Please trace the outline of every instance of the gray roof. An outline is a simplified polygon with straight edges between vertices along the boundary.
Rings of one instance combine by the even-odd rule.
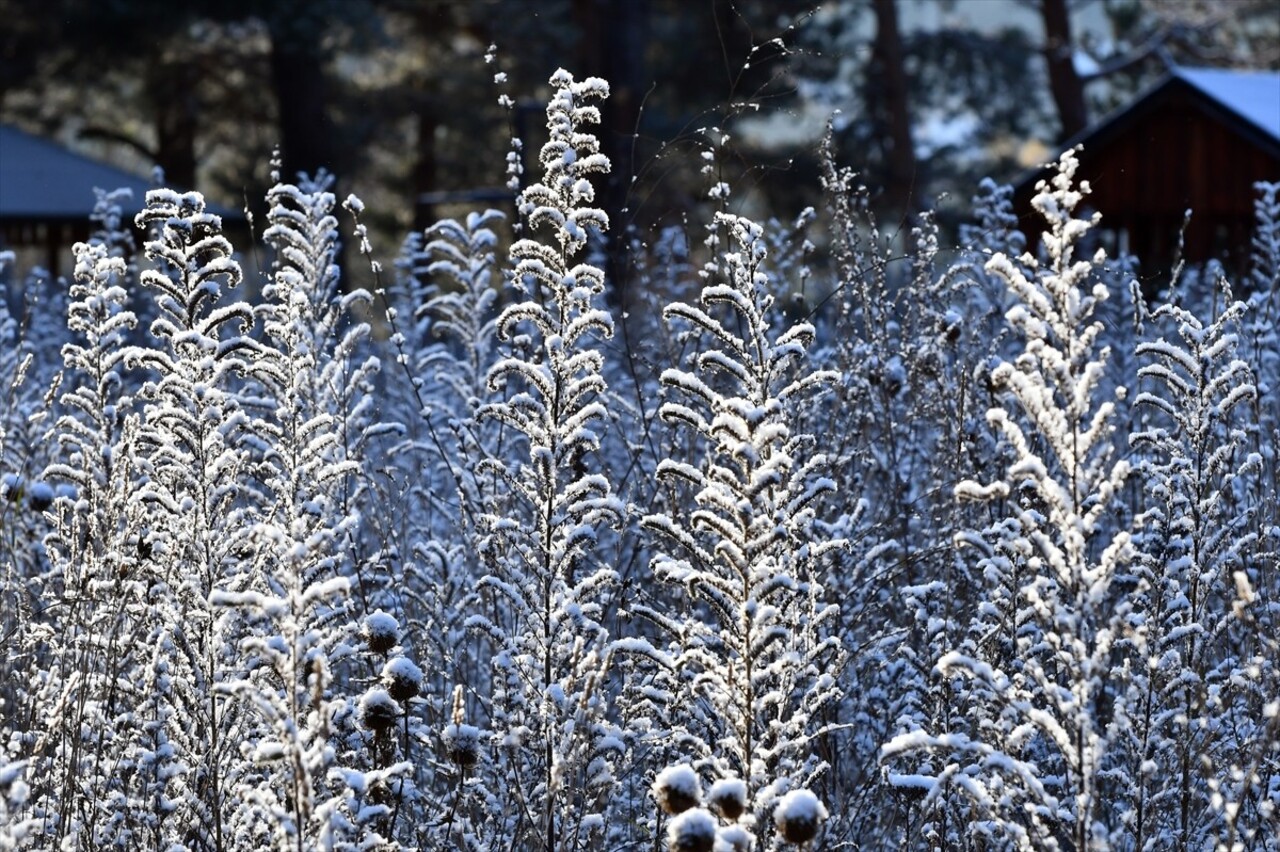
[[[68,150],[53,142],[32,135],[10,125],[0,124],[0,220],[86,221],[95,204],[94,188],[110,191],[120,188],[132,189],[132,198],[121,205],[124,213],[131,216],[144,206],[146,192],[156,187],[153,182],[129,172]],[[233,219],[243,219],[243,214],[210,203],[209,211]]]

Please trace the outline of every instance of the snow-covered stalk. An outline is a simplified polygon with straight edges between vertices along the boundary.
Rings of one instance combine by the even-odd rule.
[[[208,212],[200,195],[153,189],[137,219],[139,226],[157,226],[145,245],[146,255],[160,266],[142,271],[140,280],[153,296],[157,315],[150,329],[156,345],[132,351],[126,363],[151,374],[138,393],[143,409],[136,447],[137,487],[130,500],[147,518],[147,640],[158,652],[156,677],[166,679],[170,705],[152,721],[171,746],[178,767],[159,776],[182,792],[172,797],[172,817],[164,822],[166,844],[193,832],[208,848],[230,849],[226,820],[235,803],[231,769],[237,765],[239,714],[216,686],[235,679],[242,664],[234,654],[235,616],[209,608],[213,594],[242,586],[252,545],[248,522],[260,498],[247,474],[251,448],[259,444],[255,420],[242,409],[237,388],[241,376],[252,375],[265,346],[249,336],[253,313],[245,302],[223,299],[223,287],[234,288],[243,277],[217,216]]]
[[[1148,496],[1139,566],[1149,588],[1144,595],[1146,656],[1158,662],[1147,671],[1151,724],[1144,728],[1141,759],[1150,765],[1142,777],[1144,805],[1135,828],[1138,837],[1173,835],[1178,849],[1202,848],[1228,802],[1211,803],[1214,778],[1220,784],[1243,763],[1229,739],[1221,736],[1223,717],[1242,713],[1257,720],[1277,672],[1266,647],[1235,614],[1236,572],[1243,572],[1251,584],[1266,580],[1252,499],[1263,463],[1259,454],[1248,452],[1256,387],[1251,367],[1237,356],[1239,327],[1248,310],[1243,302],[1233,302],[1208,326],[1184,308],[1166,304],[1153,313],[1152,322],[1175,333],[1137,346],[1138,355],[1149,362],[1138,372],[1151,386],[1137,397],[1138,407],[1151,410],[1150,425],[1132,436],[1133,445],[1146,454],[1140,465]]]
[[[761,268],[766,253],[761,227],[745,219],[720,213],[716,221],[728,231],[730,246],[708,271],[700,305],[673,303],[663,312],[669,323],[687,328],[692,352],[687,369],[666,369],[661,418],[688,431],[700,456],[661,461],[656,474],[663,480],[683,483],[693,489],[696,508],[686,514],[651,513],[641,523],[658,536],[664,552],[652,564],[659,579],[685,591],[706,607],[704,619],[691,613],[678,627],[679,665],[688,694],[675,697],[698,762],[715,776],[742,779],[759,829],[767,833],[774,802],[789,790],[811,784],[826,768],[817,751],[823,708],[841,696],[837,678],[844,651],[832,631],[839,608],[825,600],[823,578],[844,541],[824,535],[817,512],[834,485],[822,472],[826,460],[814,436],[794,429],[805,403],[839,377],[831,372],[806,370],[804,359],[815,330],[805,322],[777,334],[769,327],[770,283]]]
[[[501,339],[514,345],[511,354],[494,364],[487,377],[490,391],[508,396],[480,407],[477,419],[498,421],[523,437],[524,445],[509,467],[496,459],[484,462],[484,474],[495,476],[511,494],[504,513],[486,512],[480,519],[480,554],[492,572],[479,581],[482,590],[501,604],[498,618],[476,615],[470,621],[494,644],[492,715],[500,784],[492,786],[508,797],[509,834],[495,843],[550,850],[590,849],[600,843],[614,778],[612,767],[618,742],[609,723],[606,676],[610,663],[609,640],[601,619],[617,574],[597,556],[600,537],[618,525],[622,509],[596,454],[604,421],[602,355],[594,343],[613,334],[610,313],[595,306],[605,286],[601,269],[579,260],[590,234],[607,228],[605,213],[591,206],[595,194],[589,176],[606,171],[609,165],[586,126],[600,121],[595,101],[608,95],[607,85],[594,77],[578,82],[561,69],[550,80],[555,92],[546,110],[550,137],[540,153],[544,180],[525,189],[518,202],[529,235],[512,245],[513,286],[524,298],[503,310],[496,327]]]
[[[998,716],[972,738],[964,733],[908,732],[893,739],[882,749],[886,759],[920,748],[959,751],[972,761],[962,775],[948,771],[925,786],[935,800],[950,783],[974,798],[986,819],[998,821],[997,834],[1023,848],[1107,849],[1104,798],[1099,791],[1114,734],[1103,709],[1125,684],[1124,668],[1113,668],[1111,654],[1125,608],[1115,609],[1111,585],[1131,556],[1130,533],[1115,518],[1117,495],[1129,472],[1128,462],[1115,459],[1112,435],[1116,400],[1098,398],[1110,351],[1097,340],[1104,327],[1092,314],[1109,292],[1093,275],[1105,256],[1077,259],[1075,246],[1096,221],[1073,216],[1089,187],[1073,183],[1077,164],[1074,151],[1065,152],[1051,181],[1042,181],[1033,203],[1050,225],[1043,242],[1049,263],[1043,267],[1029,254],[1015,260],[998,253],[987,262],[987,270],[1004,281],[1015,303],[1005,316],[1026,342],[1018,359],[997,365],[991,379],[1006,394],[1010,405],[991,409],[987,418],[1014,453],[1004,479],[992,483],[962,482],[956,489],[960,500],[1004,499],[1014,514],[990,530],[1001,559],[987,561],[986,577],[1005,583],[1016,596],[1016,629],[1009,633],[1015,653],[993,655],[981,642],[945,654],[936,663],[939,676],[972,681],[991,698]]]
[[[1244,324],[1241,349],[1252,368],[1259,391],[1253,402],[1256,427],[1249,445],[1261,458],[1263,467],[1257,478],[1256,497],[1260,509],[1255,528],[1270,536],[1270,550],[1280,553],[1280,450],[1276,449],[1280,441],[1280,181],[1255,183],[1258,197],[1255,201],[1255,228],[1251,258],[1249,308]],[[1280,623],[1280,570],[1275,570],[1259,586],[1268,602],[1259,615],[1272,624]]]
[[[364,844],[372,833],[359,814],[344,812],[350,782],[335,768],[341,749],[340,720],[351,726],[351,700],[332,689],[332,670],[356,628],[351,596],[359,526],[358,494],[368,476],[358,455],[360,419],[368,405],[366,377],[378,364],[353,360],[366,326],[346,322],[350,305],[370,300],[363,290],[340,296],[336,260],[338,237],[333,198],[323,178],[302,187],[279,183],[271,189],[266,240],[278,252],[260,311],[269,348],[255,362],[259,413],[256,476],[262,487],[261,511],[247,533],[253,544],[246,579],[233,590],[214,590],[209,602],[243,618],[247,635],[238,643],[241,653],[258,664],[242,677],[216,686],[221,693],[246,704],[245,741],[240,749],[249,761],[230,829],[234,845],[302,850],[330,844]]]
[[[123,307],[127,296],[121,285],[126,268],[124,258],[111,256],[105,244],[78,244],[67,324],[74,337],[62,350],[68,386],[60,399],[64,412],[56,424],[57,456],[46,472],[62,496],[54,505],[56,522],[47,542],[55,574],[42,603],[57,626],[46,638],[47,671],[42,688],[32,698],[37,711],[33,757],[35,804],[43,809],[48,831],[75,844],[97,844],[123,827],[115,820],[125,818],[119,768],[129,715],[141,699],[130,679],[133,667],[140,664],[136,619],[129,610],[137,606],[140,589],[128,576],[137,543],[137,529],[127,508],[132,488],[129,447],[137,424],[125,422],[131,399],[124,389],[126,342],[135,317]],[[39,798],[51,792],[63,799],[58,807]],[[110,802],[107,809],[93,802]]]

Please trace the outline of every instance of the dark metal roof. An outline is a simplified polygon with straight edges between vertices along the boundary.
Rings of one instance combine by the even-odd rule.
[[[110,191],[120,188],[132,189],[132,198],[121,205],[125,214],[132,216],[144,206],[146,191],[156,188],[154,183],[129,172],[68,150],[55,143],[32,135],[9,125],[0,124],[0,220],[55,221],[86,221],[95,204],[94,188]],[[209,211],[233,220],[243,220],[243,213],[210,204]]]

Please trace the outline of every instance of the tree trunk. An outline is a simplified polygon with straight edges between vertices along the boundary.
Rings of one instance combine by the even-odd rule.
[[[285,15],[272,16],[268,24],[271,45],[270,66],[272,82],[277,101],[280,139],[283,158],[283,178],[292,181],[300,171],[313,175],[321,168],[334,172],[339,171],[333,155],[333,130],[326,111],[326,90],[323,60],[317,39],[297,31]]]
[[[424,104],[419,107],[417,118],[417,143],[416,158],[413,169],[412,178],[414,197],[414,230],[421,230],[434,223],[434,211],[419,200],[424,194],[438,189],[438,152],[436,142],[436,133],[439,123],[434,105]]]
[[[196,88],[199,82],[199,70],[193,62],[181,62],[176,64],[158,66],[150,72],[149,86],[155,110],[157,142],[155,157],[156,163],[165,171],[165,184],[189,190],[196,188],[196,140],[198,128],[199,102]]]
[[[1083,82],[1076,71],[1073,58],[1074,48],[1067,0],[1041,0],[1040,6],[1045,32],[1044,52],[1046,60],[1051,91],[1060,120],[1060,132],[1059,141],[1065,141],[1083,130],[1087,125],[1088,119]]]
[[[605,273],[611,284],[609,299],[615,309],[622,313],[629,309],[626,282],[629,259],[626,209],[632,174],[632,153],[645,83],[645,50],[648,38],[649,0],[574,0],[573,14],[580,31],[579,60],[584,74],[604,77],[610,84],[610,96],[601,106],[602,122],[599,132],[602,151],[612,162],[611,172],[602,182],[599,205],[610,218]]]
[[[898,24],[896,0],[872,0],[877,26],[873,48],[870,101],[877,106],[878,119],[881,123],[887,173],[884,200],[889,208],[903,214],[910,213],[915,206],[917,165],[912,137],[907,83],[901,37]]]

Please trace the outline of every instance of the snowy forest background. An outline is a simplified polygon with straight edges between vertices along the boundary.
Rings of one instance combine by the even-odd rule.
[[[0,632],[0,849],[626,849],[1280,850],[1280,218],[1280,184],[1260,184],[1248,268],[1180,267],[1166,280],[1138,279],[1138,259],[1105,254],[1070,151],[1050,170],[1034,205],[1047,226],[1041,245],[1026,245],[1006,186],[978,180],[954,235],[926,213],[906,224],[878,217],[876,191],[836,156],[835,130],[818,153],[821,201],[782,220],[744,215],[729,134],[712,129],[690,142],[689,217],[660,228],[620,231],[597,199],[612,167],[598,134],[609,83],[556,71],[530,172],[515,146],[505,158],[516,214],[479,210],[411,232],[391,259],[371,239],[362,201],[277,160],[255,237],[233,246],[200,195],[157,188],[131,223],[117,194],[102,191],[69,281],[22,270],[27,309],[0,313]],[[626,241],[627,294],[605,273]]]

